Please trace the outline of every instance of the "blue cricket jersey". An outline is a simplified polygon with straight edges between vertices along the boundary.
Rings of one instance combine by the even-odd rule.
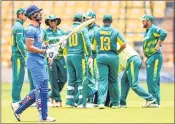
[[[40,49],[42,48],[42,44],[44,36],[44,32],[42,28],[39,26],[35,26],[32,24],[30,24],[27,29],[26,32],[26,40],[28,38],[33,39],[34,43],[33,41],[33,46],[34,46]],[[31,52],[29,50],[28,55],[29,56],[33,56],[40,57],[44,58],[44,54],[42,54]]]

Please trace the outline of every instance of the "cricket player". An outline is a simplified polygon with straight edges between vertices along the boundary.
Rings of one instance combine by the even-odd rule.
[[[97,63],[99,75],[98,80],[98,105],[99,109],[103,109],[105,108],[104,103],[105,105],[108,89],[108,85],[109,87],[110,99],[112,106],[112,108],[119,108],[120,104],[120,97],[118,81],[118,77],[119,61],[117,53],[117,42],[125,42],[119,31],[111,26],[111,24],[113,20],[111,15],[110,14],[106,14],[105,16],[104,14],[103,21],[104,25],[98,30],[95,33],[93,40],[92,50],[98,49],[97,50]]]
[[[18,121],[20,121],[21,120],[20,115],[22,112],[30,106],[36,101],[37,105],[37,108],[39,115],[38,121],[43,121],[52,122],[56,120],[57,119],[48,116],[47,102],[48,86],[48,78],[44,62],[45,55],[46,53],[51,56],[49,57],[54,57],[54,49],[42,49],[42,45],[43,35],[44,35],[43,30],[40,26],[42,19],[42,9],[41,9],[34,5],[29,6],[26,11],[26,16],[30,19],[31,23],[28,27],[26,31],[26,46],[28,51],[27,62],[27,66],[31,74],[33,81],[35,89],[29,92],[29,93],[21,102],[17,103],[12,103],[12,108],[14,112],[14,114]]]
[[[48,61],[48,66],[49,76],[51,88],[51,93],[49,97],[51,98],[50,101],[53,105],[53,106],[57,107],[61,107],[61,103],[62,103],[60,92],[61,92],[67,80],[67,73],[65,60],[63,54],[63,50],[60,46],[59,53],[59,54],[54,58],[52,63],[49,63]],[[53,15],[47,16],[49,17],[45,20],[45,24],[50,27],[46,29],[46,32],[48,44],[54,44],[60,41],[60,37],[64,35],[65,34],[64,31],[57,27],[61,22],[61,18],[59,18],[55,15],[51,14]],[[55,104],[52,103],[55,101]]]
[[[93,98],[97,97],[95,93],[97,92],[97,70],[96,55],[96,51],[92,51],[92,53],[93,65],[90,65],[87,67],[88,71],[88,81],[89,79],[88,86],[88,104],[86,105],[90,105],[88,106],[92,105],[92,102],[93,104],[95,99]],[[95,33],[100,27],[101,26],[98,26],[95,22],[90,24],[87,27],[88,32],[89,36],[89,38],[92,44],[92,38],[94,37]],[[85,20],[87,21],[91,19],[96,18],[96,16],[95,12],[91,11],[88,11],[86,15],[85,16]]]
[[[66,103],[67,107],[74,107],[75,103],[77,103],[77,107],[80,108],[82,108],[86,106],[86,103],[83,103],[83,99],[82,92],[84,92],[83,89],[82,85],[86,82],[87,78],[86,76],[87,72],[86,71],[86,67],[85,56],[90,56],[91,54],[91,47],[89,39],[87,30],[83,29],[75,33],[68,38],[67,47],[67,62],[66,60],[67,65],[68,77],[67,96],[67,101]],[[77,27],[82,23],[83,19],[83,15],[81,14],[75,14],[73,20],[73,27],[71,28],[75,28]],[[78,99],[76,99],[76,95],[78,95]]]
[[[130,87],[131,87],[134,92],[142,98],[146,100],[146,103],[141,106],[144,107],[149,107],[156,99],[149,93],[147,93],[145,89],[140,85],[138,81],[139,71],[141,67],[142,63],[142,60],[138,53],[131,47],[126,43],[118,42],[121,43],[117,46],[121,46],[121,47],[118,52],[119,56],[119,64],[123,67],[121,68],[125,68],[125,70],[122,76],[121,81],[121,90],[120,107],[122,108],[126,108],[126,101],[127,97]]]
[[[25,15],[26,11],[24,8],[21,8],[16,11],[17,17],[16,23],[14,25],[12,29],[12,39],[11,43],[12,55],[11,62],[12,60],[12,70],[13,74],[12,81],[12,101],[13,103],[18,102],[21,100],[21,95],[20,97],[22,87],[23,85],[25,73],[25,69],[26,63],[25,65],[26,53],[25,35],[25,31],[23,25],[23,24],[27,18],[26,17]]]
[[[146,14],[141,18],[140,19],[142,20],[143,28],[147,29],[146,30],[144,37],[143,44],[143,50],[144,54],[147,58],[146,62],[147,80],[147,84],[149,93],[151,93],[156,100],[150,107],[159,107],[160,103],[160,73],[162,65],[163,57],[162,59],[162,54],[161,45],[162,43],[165,39],[167,35],[167,32],[164,30],[153,24],[153,20],[154,20],[153,16],[148,14]]]

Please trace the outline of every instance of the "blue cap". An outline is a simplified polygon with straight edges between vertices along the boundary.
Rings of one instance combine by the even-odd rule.
[[[26,16],[30,17],[32,14],[40,11],[44,9],[41,9],[34,5],[31,5],[31,6],[27,8],[26,12]]]

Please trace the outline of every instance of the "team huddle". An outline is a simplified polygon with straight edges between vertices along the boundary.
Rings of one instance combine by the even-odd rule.
[[[39,115],[38,121],[45,121],[52,122],[57,119],[48,116],[48,105],[52,107],[62,107],[62,100],[60,94],[67,81],[66,107],[71,108],[90,108],[97,107],[103,110],[106,106],[114,109],[123,108],[127,108],[127,97],[130,88],[138,95],[147,101],[142,106],[143,108],[154,107],[160,107],[160,72],[162,64],[162,59],[161,44],[165,39],[167,35],[166,31],[158,27],[153,24],[153,17],[147,13],[139,20],[142,20],[143,26],[146,30],[143,41],[143,50],[144,54],[147,58],[146,64],[148,93],[139,83],[139,71],[142,65],[142,60],[138,53],[128,44],[118,29],[112,27],[113,19],[110,14],[105,14],[103,17],[103,26],[99,26],[95,22],[96,15],[93,11],[89,11],[85,14],[75,14],[73,18],[73,24],[69,31],[64,31],[59,28],[58,27],[62,19],[53,14],[48,16],[45,21],[45,24],[49,27],[46,29],[41,28],[42,18],[42,11],[43,10],[34,5],[32,5],[26,10],[22,8],[18,9],[16,13],[18,18],[12,30],[12,68],[13,72],[12,93],[12,103],[11,105],[15,116],[18,121],[21,121],[20,114],[35,102]],[[20,94],[24,79],[26,65],[27,65],[28,75],[30,86],[30,91],[23,100],[20,98]],[[27,17],[32,22],[25,31],[23,24]],[[118,77],[122,69],[124,72],[121,79],[121,89],[119,88]],[[52,91],[48,92],[48,82],[50,82],[51,90]],[[75,29],[77,29],[81,27],[81,30],[73,31]]]

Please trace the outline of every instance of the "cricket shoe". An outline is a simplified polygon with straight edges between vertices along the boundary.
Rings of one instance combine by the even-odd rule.
[[[47,116],[46,120],[43,120],[41,116],[39,116],[39,120],[37,121],[42,122],[52,122],[56,121],[56,119],[49,116]]]
[[[120,108],[127,108],[127,106],[125,105],[120,105]]]
[[[49,98],[49,102],[48,100],[47,105],[50,107],[54,107],[54,103],[53,105],[54,101],[52,98]]]
[[[76,106],[70,105],[66,105],[67,108],[74,108]]]
[[[91,103],[86,103],[86,108],[94,108],[95,106],[95,104]]]
[[[146,103],[142,105],[142,108],[147,108],[153,103],[157,100],[155,99],[151,101],[146,101]]]
[[[105,108],[104,104],[99,104],[98,107],[100,109],[104,109]]]
[[[78,108],[84,108],[83,104],[81,104],[76,107]]]
[[[12,103],[11,106],[15,116],[18,121],[22,121],[20,119],[20,114],[18,114],[15,112],[19,107],[19,103],[15,102],[17,103]]]
[[[152,104],[148,107],[151,108],[158,108],[161,107],[157,104]]]
[[[76,103],[74,103],[74,106],[77,107],[79,105]]]
[[[62,103],[61,102],[57,102],[53,105],[56,107],[62,107]]]
[[[111,108],[115,109],[119,109],[120,107],[120,105],[116,106],[111,106]]]

